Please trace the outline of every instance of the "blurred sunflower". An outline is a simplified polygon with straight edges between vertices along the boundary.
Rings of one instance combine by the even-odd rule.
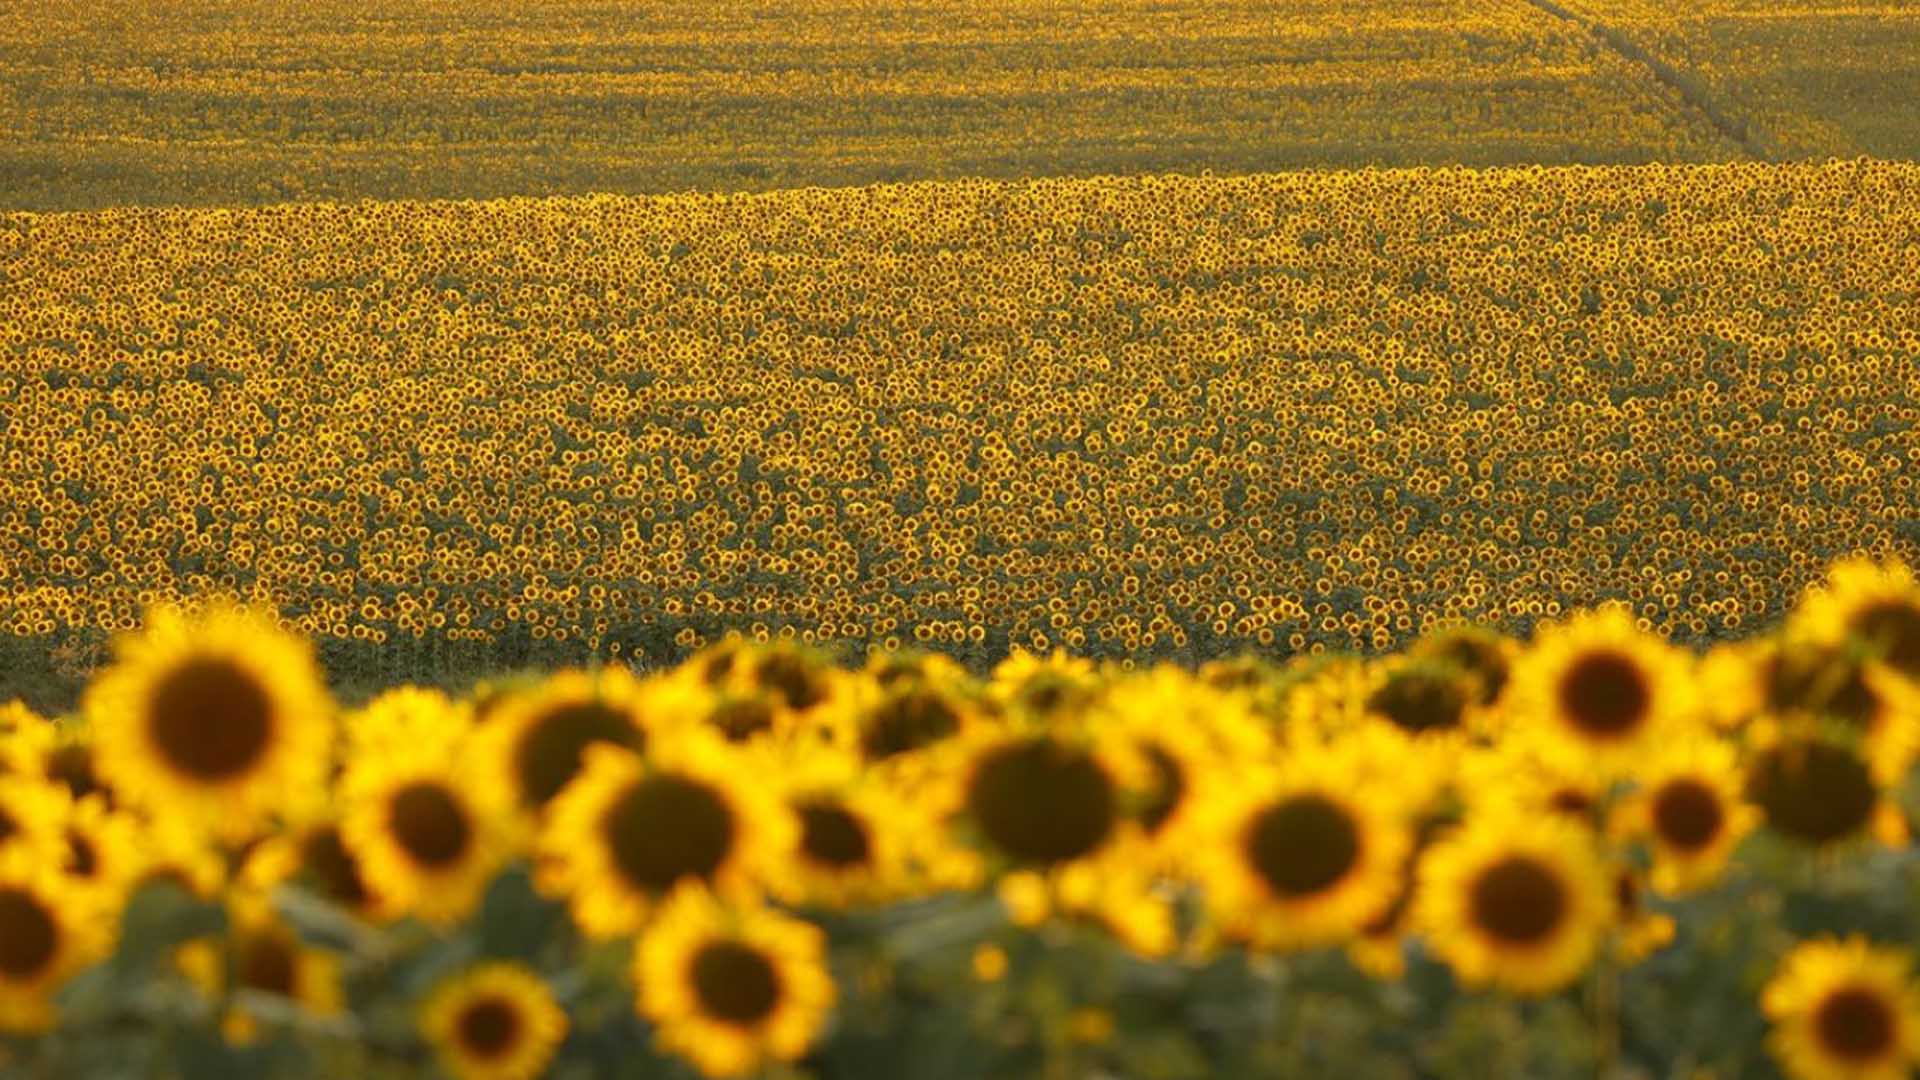
[[[834,983],[825,966],[825,938],[815,926],[757,906],[741,908],[725,907],[703,888],[687,887],[676,890],[639,944],[634,958],[639,1011],[655,1025],[659,1045],[686,1058],[708,1076],[731,1077],[754,1071],[770,1061],[793,1061],[805,1053],[817,1036],[836,997]]]
[[[895,899],[919,890],[922,866],[939,858],[928,846],[937,833],[914,800],[904,798],[861,767],[858,760],[821,748],[811,753],[792,751],[753,770],[757,774],[780,777],[785,799],[800,828],[790,861],[767,874],[772,891],[792,905],[838,908]]]
[[[104,956],[110,948],[114,915],[60,872],[57,862],[37,857],[37,852],[15,847],[0,853],[0,1032],[29,1033],[47,1030],[57,1018],[53,995],[72,974]]]
[[[1560,755],[1545,755],[1537,742],[1509,738],[1487,746],[1472,748],[1462,756],[1452,781],[1469,815],[1487,812],[1555,816],[1595,831],[1602,826],[1601,811],[1614,785],[1591,767]]]
[[[342,721],[346,755],[350,757],[409,752],[423,742],[436,742],[465,736],[473,728],[473,705],[465,700],[456,701],[440,689],[405,686],[384,691],[361,708],[345,714]]]
[[[654,719],[649,686],[624,668],[609,668],[594,672],[572,670],[555,673],[532,690],[513,695],[495,706],[491,719],[480,728],[473,751],[491,773],[488,784],[510,793],[521,809],[537,813],[581,771],[583,751],[590,745],[603,743],[634,750],[645,748]]]
[[[1789,623],[1788,635],[1832,646],[1852,642],[1869,658],[1879,660],[1915,689],[1920,691],[1920,584],[1911,568],[1897,560],[1879,564],[1863,557],[1834,563],[1824,584],[1809,589]]]
[[[221,938],[201,938],[181,946],[173,955],[179,970],[210,1000],[220,1001],[229,989],[280,998],[315,1016],[332,1016],[340,1013],[345,1005],[338,958],[330,952],[303,944],[292,930],[271,914],[263,898],[238,893],[228,903],[229,928]],[[236,1000],[221,1021],[226,1038],[237,1045],[252,1042],[258,1031],[258,1020],[242,999]]]
[[[1699,889],[1719,877],[1741,839],[1758,824],[1761,814],[1742,797],[1744,779],[1732,746],[1716,738],[1704,736],[1683,740],[1660,750],[1640,772],[1638,788],[1619,805],[1613,824],[1616,835],[1645,837],[1653,853],[1652,885],[1663,895],[1676,896]]]
[[[367,890],[382,899],[384,915],[411,913],[434,925],[450,925],[472,912],[497,870],[512,853],[511,818],[504,792],[478,777],[462,742],[440,746],[423,745],[410,754],[385,750],[359,756],[349,763],[341,782],[342,819],[339,833],[345,852],[353,858]]]
[[[249,851],[241,870],[241,886],[265,894],[284,882],[304,884],[322,898],[357,916],[380,922],[399,914],[369,887],[359,859],[344,840],[339,822],[329,816],[303,822],[278,832]]]
[[[613,746],[589,746],[583,773],[554,800],[537,845],[546,862],[542,886],[566,896],[577,924],[589,935],[605,938],[638,932],[661,900],[678,885],[696,881],[733,898],[752,893],[765,876],[790,859],[800,832],[793,813],[774,790],[743,774],[740,755],[705,728],[692,727],[653,739],[645,759]]]
[[[1592,832],[1560,818],[1482,812],[1439,842],[1419,861],[1416,919],[1431,947],[1469,984],[1491,984],[1521,994],[1548,993],[1570,982],[1586,968],[1614,914],[1613,886],[1602,869]]]
[[[1904,950],[1874,946],[1858,936],[1840,940],[1829,938],[1802,943],[1786,956],[1761,994],[1761,1007],[1774,1026],[1767,1043],[1785,1071],[1799,1080],[1893,1080],[1910,1076],[1920,1057],[1920,994],[1913,982],[1910,957]]]
[[[1822,737],[1787,735],[1757,747],[1748,764],[1745,797],[1760,808],[1768,828],[1799,842],[1820,848],[1851,838],[1868,829],[1883,809],[1882,795],[1868,761],[1855,749]]]
[[[1171,868],[1188,854],[1202,803],[1202,791],[1212,784],[1230,782],[1227,776],[1240,764],[1267,759],[1273,751],[1268,733],[1233,696],[1213,690],[1174,669],[1158,669],[1112,681],[1103,689],[1087,723],[1098,741],[1120,747],[1123,753],[1145,764],[1144,785],[1131,794],[1128,809],[1148,843],[1155,864]]]
[[[65,816],[63,835],[67,850],[64,867],[68,875],[83,886],[98,891],[103,903],[116,911],[148,871],[147,830],[130,813],[110,809],[102,795],[96,794],[71,803]]]
[[[143,633],[117,639],[118,660],[87,689],[85,708],[97,740],[100,773],[115,791],[158,813],[183,816],[235,841],[257,831],[264,816],[291,800],[307,796],[323,784],[333,733],[332,707],[308,642],[280,630],[271,618],[223,605],[192,619],[173,607],[154,608]]]
[[[419,1027],[447,1072],[461,1080],[530,1080],[543,1074],[568,1029],[568,1017],[538,974],[515,962],[491,962],[474,967],[442,982],[425,1001],[420,1012]]]
[[[1266,776],[1244,777],[1231,788],[1209,792],[1208,841],[1197,848],[1196,859],[1211,912],[1233,938],[1263,948],[1294,949],[1324,946],[1348,939],[1387,908],[1401,888],[1411,839],[1404,807],[1384,790],[1360,780],[1352,757],[1324,752],[1297,754]]]
[[[761,644],[734,637],[703,650],[675,673],[676,681],[689,682],[719,701],[756,701],[797,728],[802,728],[834,704],[848,678],[822,650],[790,641],[780,640]]]
[[[1043,720],[1061,713],[1076,711],[1091,700],[1098,686],[1097,671],[1092,661],[1056,649],[1046,657],[1024,650],[1014,650],[992,670],[987,687],[988,697],[1010,717]]]
[[[1509,690],[1508,721],[1514,735],[1535,740],[1547,756],[1590,765],[1606,776],[1628,775],[1644,751],[1685,730],[1697,719],[1690,657],[1640,629],[1628,611],[1616,606],[1580,613],[1564,623],[1542,628],[1533,646],[1515,661]]]
[[[1438,661],[1466,672],[1474,684],[1473,704],[1483,709],[1490,709],[1499,702],[1509,682],[1513,662],[1521,651],[1518,643],[1511,638],[1489,627],[1468,624],[1442,628],[1417,640],[1406,652],[1409,657],[1418,660]]]

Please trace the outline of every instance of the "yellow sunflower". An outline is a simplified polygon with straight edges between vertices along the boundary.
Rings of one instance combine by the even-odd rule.
[[[1273,750],[1269,734],[1233,696],[1207,687],[1173,668],[1159,668],[1111,682],[1104,687],[1087,723],[1097,740],[1116,744],[1147,765],[1145,788],[1133,794],[1129,810],[1150,846],[1149,858],[1168,868],[1178,865],[1190,850],[1206,787],[1230,783],[1239,766],[1268,758]]]
[[[862,769],[858,761],[822,747],[813,753],[791,753],[753,770],[756,774],[781,777],[785,800],[800,828],[790,861],[770,875],[770,888],[788,904],[840,908],[895,899],[919,891],[921,860],[936,857],[925,848],[937,831],[916,802],[903,797]]]
[[[241,886],[267,896],[279,884],[291,882],[306,886],[322,898],[359,917],[381,922],[401,914],[369,886],[359,859],[345,842],[339,822],[331,817],[320,817],[283,830],[250,849],[240,871]]]
[[[340,1014],[344,1003],[339,961],[332,953],[302,944],[293,930],[274,917],[260,897],[242,896],[228,903],[229,925],[224,937],[197,939],[178,948],[173,955],[177,967],[208,999],[219,1000],[230,985],[236,997],[228,1013],[221,1020],[223,1032],[229,1040],[240,1045],[254,1040],[259,1022],[245,999],[255,995],[281,999],[321,1018]]]
[[[1543,628],[1532,647],[1515,661],[1507,701],[1508,723],[1515,735],[1536,741],[1548,756],[1589,764],[1607,776],[1627,775],[1644,752],[1689,729],[1698,719],[1690,656],[1641,629],[1626,609],[1614,606],[1581,613],[1564,623]]]
[[[1764,823],[1776,832],[1809,846],[1825,847],[1865,833],[1886,804],[1868,761],[1855,749],[1830,739],[1811,735],[1789,734],[1767,740],[1758,746],[1748,762],[1745,797],[1762,811]]]
[[[1295,755],[1265,777],[1242,777],[1232,788],[1210,793],[1208,841],[1198,846],[1199,873],[1214,917],[1232,937],[1260,948],[1291,949],[1311,948],[1345,941],[1387,908],[1401,887],[1411,838],[1404,807],[1384,789],[1358,779],[1359,769],[1350,757],[1322,751]]]
[[[1090,702],[1100,682],[1095,664],[1085,658],[1071,656],[1061,649],[1056,649],[1046,657],[1024,650],[1014,650],[992,670],[987,689],[988,697],[1009,717],[1044,720],[1061,713],[1071,713]]]
[[[1920,584],[1911,568],[1897,560],[1879,564],[1862,557],[1840,561],[1831,567],[1826,583],[1809,590],[1789,624],[1789,635],[1833,646],[1849,642],[1861,648],[1868,657],[1881,661],[1914,689],[1920,690]]]
[[[871,766],[909,781],[928,764],[924,751],[965,735],[987,723],[975,700],[955,685],[917,680],[898,680],[885,684],[863,679],[851,682],[818,721],[830,741],[859,753]]]
[[[413,755],[385,751],[363,755],[350,762],[340,784],[344,813],[339,832],[344,849],[356,862],[368,890],[379,897],[388,914],[411,913],[434,925],[450,925],[472,912],[493,877],[512,852],[512,819],[505,792],[478,776],[463,742],[442,746],[422,746]]]
[[[165,605],[152,610],[144,632],[117,640],[117,661],[89,687],[84,705],[97,741],[100,774],[116,792],[160,813],[191,818],[231,840],[255,832],[264,816],[291,800],[307,796],[324,783],[333,732],[332,707],[308,642],[283,631],[268,617],[232,607],[215,606],[196,619]]]
[[[1484,812],[1555,816],[1594,830],[1601,828],[1601,809],[1613,785],[1590,765],[1559,755],[1546,755],[1539,744],[1528,740],[1507,739],[1485,747],[1473,747],[1461,757],[1453,779],[1457,792],[1469,815]]]
[[[472,703],[463,700],[457,701],[440,689],[405,686],[383,692],[362,707],[345,715],[342,724],[348,757],[408,752],[422,743],[464,738],[474,726]]]
[[[581,771],[583,750],[590,745],[603,743],[643,751],[655,721],[652,687],[624,668],[609,668],[594,672],[572,670],[555,673],[533,690],[514,694],[493,707],[491,718],[479,728],[473,751],[491,773],[487,785],[509,792],[521,809],[536,814]]]
[[[1443,662],[1465,672],[1474,683],[1473,703],[1483,709],[1493,709],[1503,696],[1511,675],[1512,664],[1521,652],[1518,642],[1489,627],[1467,624],[1442,628],[1419,639],[1406,652],[1415,659]]]
[[[40,767],[47,778],[65,787],[75,799],[98,795],[111,806],[117,805],[116,791],[101,777],[92,729],[85,723],[56,724],[51,728],[52,736],[44,745]]]
[[[1613,887],[1601,865],[1592,832],[1560,817],[1481,813],[1438,843],[1420,860],[1415,917],[1431,947],[1470,985],[1490,984],[1520,994],[1544,994],[1564,986],[1584,971],[1614,915]]]
[[[1699,889],[1719,877],[1740,840],[1760,822],[1760,812],[1742,797],[1744,781],[1733,747],[1716,738],[1701,736],[1680,741],[1660,751],[1641,771],[1638,789],[1617,808],[1614,826],[1617,835],[1646,838],[1655,859],[1651,875],[1652,886],[1664,895],[1676,896]]]
[[[772,1061],[792,1061],[802,1056],[815,1040],[836,997],[834,983],[825,966],[825,936],[814,926],[761,907],[727,907],[702,888],[677,889],[636,949],[634,974],[640,1012],[656,1026],[658,1044],[690,1061],[708,1076],[727,1077],[746,1074]]]
[[[799,834],[794,814],[773,789],[742,772],[740,754],[706,728],[692,727],[654,738],[645,758],[614,746],[589,746],[584,770],[552,803],[536,849],[543,861],[542,887],[566,895],[577,924],[592,937],[611,937],[639,932],[654,908],[676,885],[697,881],[733,898],[751,893],[791,855]]]
[[[786,640],[758,643],[732,636],[694,656],[674,673],[674,680],[701,688],[718,701],[759,700],[774,714],[783,715],[782,727],[803,728],[825,711],[832,708],[848,678],[825,653],[813,647]]]
[[[104,957],[111,948],[113,912],[103,909],[94,898],[61,873],[57,863],[37,857],[37,852],[13,847],[0,853],[0,1030],[19,1033],[39,1032],[50,1028],[57,1018],[53,997],[61,985],[78,970]]]
[[[568,1019],[545,982],[534,972],[515,962],[491,962],[474,967],[439,984],[421,1008],[419,1025],[447,1072],[463,1080],[529,1080],[542,1075],[568,1029]]]
[[[129,813],[110,809],[103,796],[98,793],[70,803],[62,832],[67,850],[63,868],[76,883],[97,891],[103,903],[116,911],[133,889],[148,874],[148,830]]]
[[[1769,1047],[1785,1071],[1798,1080],[1898,1080],[1909,1076],[1920,1061],[1920,994],[1913,982],[1910,957],[1904,950],[1874,946],[1858,936],[1840,940],[1829,938],[1802,943],[1786,956],[1761,994],[1761,1006],[1774,1027],[1768,1038]]]

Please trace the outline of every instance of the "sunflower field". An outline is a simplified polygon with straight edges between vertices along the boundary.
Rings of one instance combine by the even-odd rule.
[[[227,591],[273,607],[311,638],[352,698],[396,682],[463,683],[508,666],[669,665],[730,631],[805,644],[937,648],[981,671],[1014,649],[1193,664],[1231,650],[1385,649],[1462,618],[1513,628],[1613,599],[1688,645],[1767,628],[1833,558],[1914,556],[1920,524],[1920,165],[1851,160],[1821,164],[1391,171],[919,184],[756,193],[0,215],[0,693],[57,712],[148,603]]]
[[[1835,565],[1776,632],[1690,651],[1620,604],[1564,614],[1523,641],[1468,622],[1432,631],[1397,652],[1133,667],[1022,651],[981,679],[938,652],[877,650],[851,670],[807,644],[726,638],[677,666],[641,673],[615,665],[498,677],[458,694],[405,685],[345,710],[330,700],[311,645],[286,620],[227,602],[157,607],[116,645],[76,715],[51,720],[8,706],[0,751],[0,1064],[10,1077],[102,1075],[138,1061],[141,1076],[769,1077],[1648,1076],[1895,1077],[1920,1064],[1920,864],[1911,839],[1920,744],[1920,582],[1904,563],[1851,559]]]

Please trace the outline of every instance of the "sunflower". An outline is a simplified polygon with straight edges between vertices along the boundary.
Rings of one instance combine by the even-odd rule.
[[[1920,691],[1920,584],[1911,568],[1896,560],[1881,565],[1860,557],[1833,564],[1825,584],[1809,590],[1789,626],[1789,635],[1833,646],[1850,642],[1860,647],[1868,657],[1880,660],[1913,688]]]
[[[1557,755],[1547,756],[1537,742],[1509,738],[1488,746],[1473,747],[1461,757],[1453,779],[1457,792],[1468,813],[1487,812],[1555,816],[1596,831],[1602,825],[1601,810],[1613,786],[1588,764]]]
[[[1913,983],[1910,958],[1904,950],[1874,946],[1857,936],[1841,940],[1829,938],[1802,943],[1786,956],[1761,994],[1761,1006],[1774,1026],[1767,1043],[1786,1073],[1801,1080],[1895,1080],[1909,1076],[1920,1059],[1920,992]]]
[[[1058,714],[1073,712],[1090,702],[1098,686],[1098,674],[1094,664],[1085,658],[1071,657],[1064,650],[1056,649],[1045,658],[1024,650],[1014,650],[992,670],[987,689],[989,698],[1011,717],[1043,720]]]
[[[803,1055],[815,1040],[834,1001],[835,985],[825,966],[825,936],[812,925],[761,907],[728,908],[703,889],[685,886],[674,893],[636,949],[634,973],[640,1012],[655,1025],[660,1046],[683,1056],[710,1077],[741,1076],[771,1061],[792,1061]]]
[[[1209,841],[1199,846],[1199,871],[1213,915],[1233,937],[1261,948],[1298,949],[1333,944],[1349,938],[1382,912],[1401,889],[1411,837],[1403,805],[1362,779],[1354,757],[1321,751],[1296,755],[1266,777],[1245,777],[1230,791],[1222,789],[1210,811]]]
[[[927,847],[938,831],[925,821],[917,803],[902,797],[871,774],[862,771],[857,760],[823,749],[807,755],[789,754],[789,760],[769,762],[769,768],[752,770],[757,774],[783,777],[784,798],[800,828],[790,861],[769,876],[771,889],[789,904],[839,908],[894,899],[918,891],[920,866],[939,857]]]
[[[1160,865],[1174,866],[1186,855],[1200,812],[1203,789],[1235,769],[1235,763],[1265,759],[1271,752],[1270,737],[1234,696],[1216,691],[1173,668],[1160,668],[1114,681],[1104,688],[1087,724],[1100,742],[1117,745],[1147,764],[1144,789],[1134,794],[1129,810],[1152,849],[1151,856]]]
[[[623,668],[609,668],[593,673],[576,670],[557,672],[533,690],[515,694],[494,706],[490,720],[480,728],[473,751],[493,773],[488,785],[507,791],[524,811],[537,813],[581,771],[584,748],[601,743],[642,751],[656,720],[652,687]]]
[[[890,773],[915,773],[925,760],[919,753],[963,735],[985,723],[974,701],[956,686],[917,680],[896,680],[888,684],[860,680],[846,689],[833,708],[823,715],[820,721],[835,743],[854,749],[870,764]]]
[[[423,1004],[419,1021],[421,1032],[432,1046],[447,1072],[463,1080],[529,1080],[542,1074],[568,1029],[568,1019],[545,982],[534,972],[515,962],[493,962],[479,965],[441,983]]]
[[[219,1000],[229,987],[239,995],[280,998],[315,1016],[333,1016],[342,1012],[344,999],[338,958],[329,952],[302,944],[293,930],[273,916],[262,898],[244,894],[231,897],[227,906],[229,925],[224,937],[198,939],[178,948],[174,954],[175,965],[208,999]],[[222,1029],[229,1040],[240,1045],[254,1040],[259,1022],[242,996],[222,1019]]]
[[[87,690],[85,708],[97,740],[100,774],[114,790],[160,813],[188,817],[235,841],[254,831],[268,812],[317,790],[324,781],[333,731],[330,703],[310,646],[263,615],[219,605],[193,620],[170,606],[154,608],[143,633],[116,641],[118,660]]]
[[[105,956],[111,947],[112,911],[104,910],[86,889],[79,889],[59,871],[58,863],[37,857],[38,853],[17,847],[0,852],[0,1031],[23,1033],[43,1031],[52,1026],[57,1016],[52,996],[73,973]]]
[[[1758,824],[1760,812],[1745,801],[1742,791],[1744,781],[1732,747],[1718,739],[1704,736],[1682,741],[1660,751],[1641,773],[1638,789],[1619,806],[1614,822],[1615,834],[1647,838],[1653,853],[1652,886],[1663,894],[1674,897],[1703,887],[1719,877],[1740,840]]]
[[[116,804],[115,791],[101,778],[92,730],[86,723],[54,725],[51,729],[52,737],[44,743],[39,767],[47,778],[65,787],[76,800],[98,795],[111,806]]]
[[[1797,841],[1819,848],[1859,835],[1873,823],[1883,801],[1869,764],[1855,749],[1818,736],[1787,735],[1759,748],[1748,763],[1745,796],[1759,807],[1769,828]]]
[[[1584,970],[1614,915],[1613,886],[1602,869],[1592,832],[1558,817],[1481,813],[1438,843],[1420,860],[1415,917],[1434,950],[1469,984],[1491,984],[1521,994],[1547,993],[1567,984]]]
[[[1659,745],[1696,719],[1690,657],[1640,629],[1627,610],[1616,606],[1578,614],[1566,623],[1543,628],[1532,648],[1515,660],[1507,706],[1513,733],[1535,740],[1549,757],[1590,764],[1611,777],[1627,774],[1647,748]]]
[[[103,796],[96,794],[71,803],[62,831],[67,850],[64,867],[69,876],[84,887],[97,890],[103,902],[117,910],[136,885],[145,878],[149,867],[147,829],[129,813],[110,809]]]
[[[448,925],[470,914],[511,849],[510,812],[503,792],[477,777],[462,742],[425,746],[410,754],[383,751],[359,756],[349,763],[341,783],[341,798],[345,808],[339,831],[344,851],[353,858],[368,890],[379,897],[390,914],[411,913],[434,925]]]
[[[1458,625],[1441,629],[1416,641],[1406,652],[1412,658],[1440,662],[1464,671],[1474,683],[1473,704],[1483,708],[1492,708],[1500,701],[1509,681],[1513,662],[1520,652],[1517,641],[1491,628],[1475,625]]]
[[[675,681],[692,684],[720,700],[758,700],[794,727],[803,727],[833,706],[849,676],[833,665],[827,654],[809,646],[783,640],[762,644],[731,636],[692,658],[675,673]]]
[[[327,901],[362,918],[384,921],[400,914],[369,886],[358,858],[345,842],[339,822],[329,815],[304,822],[272,836],[250,850],[240,872],[241,886],[265,895],[284,882],[296,882],[306,886]]]
[[[657,904],[678,884],[697,881],[733,898],[752,893],[761,879],[791,857],[799,832],[793,813],[775,792],[743,775],[740,755],[705,728],[691,727],[654,739],[645,758],[613,746],[589,746],[584,771],[552,802],[536,851],[546,861],[541,886],[566,895],[578,925],[591,936],[612,937],[639,931]]]
[[[467,701],[457,701],[438,688],[405,686],[385,691],[359,709],[345,715],[342,724],[348,757],[407,752],[422,743],[462,738],[473,729],[473,705]]]

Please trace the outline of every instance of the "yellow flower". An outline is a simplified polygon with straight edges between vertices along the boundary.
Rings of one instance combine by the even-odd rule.
[[[249,851],[240,871],[241,886],[266,896],[281,883],[296,882],[313,890],[321,897],[360,917],[382,921],[400,914],[369,887],[359,859],[345,842],[339,823],[328,816],[298,824],[262,841]]]
[[[1920,1059],[1920,994],[1913,983],[1910,957],[1904,950],[1874,946],[1858,936],[1840,940],[1829,938],[1802,943],[1786,956],[1760,996],[1762,1008],[1774,1026],[1767,1043],[1784,1070],[1797,1080],[1896,1080],[1909,1076]]]
[[[1812,736],[1788,735],[1766,738],[1749,760],[1745,794],[1762,811],[1767,827],[1809,846],[1825,847],[1861,834],[1872,824],[1883,797],[1867,761],[1856,750],[1828,739]]]
[[[1535,740],[1547,756],[1590,764],[1605,776],[1628,775],[1643,752],[1687,731],[1697,719],[1689,656],[1640,629],[1625,609],[1616,606],[1578,614],[1562,624],[1543,627],[1532,647],[1515,661],[1507,702],[1508,724],[1514,735]]]
[[[653,738],[645,758],[613,746],[588,746],[584,771],[553,801],[537,846],[544,863],[542,886],[566,895],[577,924],[590,936],[609,937],[638,932],[658,903],[676,886],[690,881],[705,884],[734,899],[750,893],[792,853],[799,834],[793,813],[770,787],[740,773],[741,756],[706,728],[691,727]]]
[[[1614,914],[1613,888],[1601,868],[1592,832],[1561,818],[1483,812],[1437,843],[1420,861],[1415,917],[1431,947],[1470,985],[1489,984],[1521,994],[1547,993],[1565,985],[1584,971]]]
[[[1046,657],[1017,648],[993,669],[987,688],[988,696],[1010,716],[1025,719],[1045,719],[1076,710],[1090,702],[1099,685],[1094,663],[1084,657],[1071,657],[1064,650],[1056,649]]]
[[[333,1016],[342,1012],[344,1000],[338,958],[329,952],[302,944],[292,929],[278,920],[257,896],[235,896],[228,903],[229,928],[222,939],[201,938],[178,948],[174,955],[176,965],[206,997],[218,1000],[231,977],[235,994],[264,995],[281,998],[316,1016]],[[257,1019],[241,999],[220,1022],[228,1040],[237,1043],[251,1042],[257,1032]]]
[[[1868,657],[1881,661],[1914,689],[1920,690],[1920,584],[1911,568],[1897,560],[1879,564],[1863,557],[1840,561],[1830,568],[1826,583],[1809,589],[1789,624],[1788,635],[1831,646],[1852,642]]]
[[[95,735],[101,774],[116,792],[159,814],[183,816],[233,840],[254,833],[267,813],[317,791],[325,778],[333,732],[331,705],[308,642],[284,632],[264,616],[221,605],[192,620],[173,607],[154,608],[143,633],[118,639],[118,661],[90,686],[85,707]]]
[[[115,911],[148,872],[148,830],[128,812],[110,810],[103,795],[98,793],[71,803],[68,809],[63,834],[67,848],[64,866],[70,877],[85,887],[98,891],[101,901]]]
[[[355,860],[367,888],[380,899],[384,914],[411,913],[432,924],[448,925],[469,915],[511,850],[510,812],[503,792],[478,775],[464,743],[452,742],[442,745],[422,745],[412,754],[386,750],[365,754],[350,762],[340,784],[344,815],[339,831],[345,849]]]
[[[1199,871],[1213,915],[1232,937],[1262,948],[1310,948],[1346,941],[1387,907],[1401,887],[1411,839],[1402,805],[1378,787],[1355,780],[1359,770],[1351,758],[1322,750],[1289,757],[1282,767],[1264,776],[1243,776],[1232,788],[1210,793],[1208,841],[1199,846]]]
[[[420,1028],[447,1071],[462,1080],[529,1080],[542,1074],[568,1029],[568,1017],[555,1001],[550,989],[538,975],[521,965],[508,962],[491,962],[474,967],[441,983],[420,1009]]]
[[[709,1076],[728,1077],[748,1073],[771,1061],[793,1061],[805,1053],[816,1038],[835,999],[835,986],[825,967],[825,936],[814,926],[760,907],[726,907],[703,888],[685,887],[675,891],[636,948],[635,967],[639,1011],[655,1025],[659,1045],[687,1059]]]
[[[1475,683],[1474,705],[1492,709],[1499,703],[1510,680],[1512,664],[1522,650],[1513,639],[1488,627],[1473,625],[1456,625],[1440,629],[1419,639],[1408,648],[1407,655],[1413,658],[1444,662],[1464,670]]]
[[[1701,888],[1719,877],[1740,840],[1759,823],[1760,814],[1742,796],[1744,780],[1732,746],[1710,736],[1698,736],[1662,749],[1641,772],[1638,789],[1617,809],[1614,827],[1619,835],[1646,837],[1654,856],[1651,883],[1660,893],[1674,897]]]
[[[580,772],[584,748],[599,742],[641,751],[646,745],[650,727],[655,723],[647,684],[623,668],[610,668],[595,672],[571,670],[555,673],[533,690],[511,695],[493,707],[490,719],[480,727],[473,751],[491,773],[486,783],[510,793],[521,809],[537,813]]]
[[[839,908],[894,899],[920,890],[923,864],[937,858],[938,830],[917,801],[906,798],[861,769],[858,760],[821,745],[807,749],[796,747],[762,760],[755,773],[778,778],[784,799],[800,828],[791,859],[768,876],[771,889],[789,904]]]
[[[11,1032],[39,1032],[51,1027],[57,1016],[52,996],[72,974],[104,956],[110,950],[114,913],[62,875],[57,863],[37,857],[37,853],[17,846],[0,853],[0,1030]]]
[[[473,705],[466,701],[457,701],[438,688],[403,686],[383,692],[359,709],[345,715],[342,722],[347,757],[411,752],[423,743],[463,739],[473,727]]]

